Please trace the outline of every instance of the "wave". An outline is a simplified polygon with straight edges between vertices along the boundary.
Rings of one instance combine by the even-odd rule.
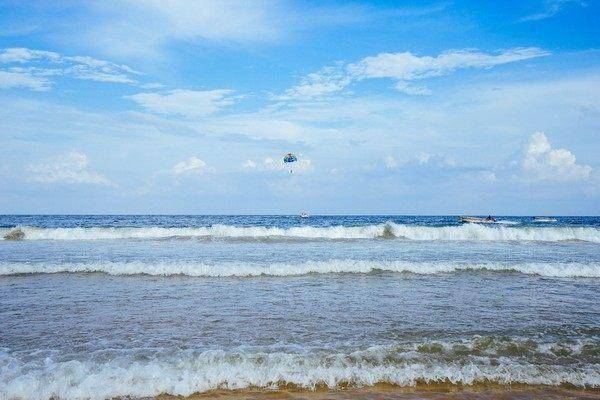
[[[243,350],[223,351],[174,350],[140,354],[130,351],[129,355],[111,351],[93,353],[84,360],[71,359],[58,361],[51,357],[29,356],[19,357],[0,349],[0,398],[60,399],[103,399],[121,397],[140,398],[165,394],[186,396],[218,389],[235,390],[250,388],[265,388],[272,389],[292,386],[312,390],[319,388],[335,389],[389,384],[402,387],[435,384],[461,385],[518,384],[559,386],[566,384],[578,387],[593,388],[600,386],[600,365],[592,361],[586,364],[563,364],[549,357],[543,358],[543,363],[533,363],[523,356],[503,355],[486,355],[486,351],[451,359],[435,352],[446,351],[436,343],[417,350],[386,346],[374,346],[365,350],[350,352],[296,352]]]
[[[458,226],[435,227],[389,223],[382,224],[350,227],[346,226],[317,227],[311,226],[303,226],[284,228],[259,226],[243,227],[219,224],[206,227],[180,227],[176,228],[154,227],[102,228],[98,227],[84,228],[44,228],[24,226],[11,229],[0,229],[0,235],[6,240],[98,240],[121,239],[154,239],[177,238],[215,239],[276,240],[321,239],[333,240],[392,238],[421,241],[445,240],[450,241],[538,241],[547,242],[570,241],[582,241],[600,243],[600,229],[593,227],[535,227],[487,226],[476,224],[465,224]]]
[[[513,225],[518,225],[522,222],[510,220],[500,220],[495,222],[496,224]]]
[[[103,273],[111,275],[145,275],[162,276],[183,275],[197,277],[247,277],[270,276],[276,277],[309,275],[310,274],[367,274],[385,272],[395,273],[436,274],[464,271],[478,271],[515,272],[532,275],[566,278],[577,277],[600,278],[600,263],[522,263],[518,264],[490,263],[475,264],[451,262],[419,262],[389,261],[385,262],[353,260],[329,260],[327,261],[311,261],[300,263],[275,263],[268,265],[249,263],[230,263],[208,264],[192,262],[155,262],[147,263],[139,261],[125,262],[102,261],[85,263],[0,263],[0,275],[71,273]]]

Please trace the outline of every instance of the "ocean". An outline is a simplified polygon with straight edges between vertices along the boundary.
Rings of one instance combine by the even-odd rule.
[[[0,283],[0,399],[78,399],[139,398],[163,395],[183,396],[267,394],[314,396],[325,393],[332,398],[364,394],[378,398],[422,392],[461,393],[543,393],[542,397],[579,396],[590,398],[600,395],[600,217],[556,217],[556,221],[536,222],[530,217],[500,217],[496,224],[462,224],[453,216],[143,216],[2,216],[0,221]]]

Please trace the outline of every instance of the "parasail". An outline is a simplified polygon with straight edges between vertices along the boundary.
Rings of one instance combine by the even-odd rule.
[[[297,157],[293,154],[291,153],[287,153],[284,157],[283,159],[284,163],[291,163],[297,161]]]
[[[297,157],[292,153],[287,153],[283,158],[283,160],[284,164],[296,162],[297,161]],[[293,173],[293,171],[290,164],[290,173]]]

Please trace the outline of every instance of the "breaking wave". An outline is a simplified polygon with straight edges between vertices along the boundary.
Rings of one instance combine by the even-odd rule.
[[[1,228],[0,235],[6,240],[90,240],[135,239],[192,238],[201,239],[284,240],[306,239],[331,240],[394,238],[409,240],[426,241],[444,240],[451,241],[541,241],[546,242],[569,241],[582,241],[600,243],[600,229],[593,227],[535,227],[485,226],[477,224],[465,224],[457,226],[436,227],[400,224],[389,222],[384,224],[348,227],[344,226],[318,227],[310,226],[302,226],[286,228],[255,226],[243,227],[219,224],[206,227],[175,227],[171,228],[157,227],[102,228],[98,227],[84,228],[43,228],[26,226],[14,228]]]
[[[594,263],[522,263],[518,264],[488,263],[473,264],[450,262],[359,261],[355,260],[329,260],[327,261],[310,261],[302,263],[275,263],[267,265],[248,263],[229,263],[209,264],[190,262],[157,262],[147,263],[139,261],[125,262],[102,261],[86,263],[0,263],[0,275],[68,273],[103,273],[111,275],[144,275],[163,276],[182,275],[198,277],[246,277],[269,276],[279,277],[315,274],[366,274],[384,272],[396,273],[437,274],[464,271],[480,271],[515,272],[533,275],[567,278],[574,277],[600,278],[600,264]]]
[[[293,386],[304,389],[360,387],[388,384],[403,387],[434,384],[459,385],[491,384],[568,385],[590,388],[600,387],[600,365],[596,363],[582,364],[565,364],[560,361],[566,357],[591,357],[581,354],[587,350],[559,349],[563,352],[571,352],[569,356],[542,351],[531,341],[506,342],[503,350],[485,348],[486,338],[479,340],[485,346],[480,350],[477,343],[455,344],[453,349],[435,343],[409,347],[393,346],[374,346],[364,350],[349,352],[292,352],[255,350],[251,349],[230,351],[215,350],[207,351],[190,350],[162,351],[158,349],[151,353],[125,354],[110,350],[93,353],[84,360],[55,360],[51,357],[20,357],[0,349],[0,398],[60,399],[101,399],[121,397],[138,398],[166,394],[186,396],[218,389],[234,390],[249,388],[277,388]]]

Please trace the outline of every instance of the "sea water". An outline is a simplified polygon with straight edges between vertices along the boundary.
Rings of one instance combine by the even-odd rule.
[[[384,384],[403,386],[435,384],[454,385],[559,385],[591,389],[600,387],[600,217],[558,217],[556,222],[534,222],[531,217],[503,217],[495,224],[461,224],[456,217],[378,216],[151,216],[0,216],[0,236],[20,240],[0,240],[0,398],[22,399],[141,397],[163,394],[184,395],[221,389],[296,387],[308,389],[362,387]]]

